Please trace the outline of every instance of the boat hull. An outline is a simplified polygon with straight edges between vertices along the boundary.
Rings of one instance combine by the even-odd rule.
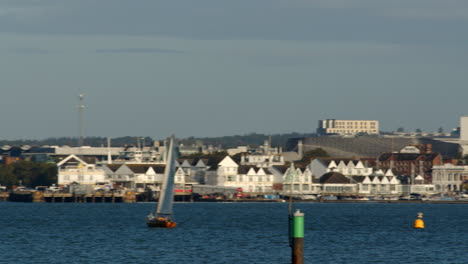
[[[172,228],[176,227],[177,223],[169,220],[168,220],[148,219],[150,220],[147,220],[147,226],[150,227],[168,228]]]

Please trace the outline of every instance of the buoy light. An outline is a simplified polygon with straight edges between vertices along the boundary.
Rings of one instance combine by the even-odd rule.
[[[420,229],[424,229],[425,227],[425,226],[424,222],[422,218],[423,218],[423,213],[421,212],[418,213],[418,217],[414,222],[414,228]]]

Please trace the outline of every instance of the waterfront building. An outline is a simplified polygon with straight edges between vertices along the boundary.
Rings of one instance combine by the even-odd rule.
[[[365,166],[366,161],[347,159],[325,158],[315,158],[308,166],[309,170],[311,171],[315,178],[319,178],[326,173],[331,172],[338,172],[346,176],[358,175],[363,176],[371,175],[373,172],[373,168]]]
[[[401,193],[401,181],[393,174],[392,170],[388,170],[384,175],[381,169],[370,175],[362,176],[352,176],[351,178],[357,185],[357,189],[359,194],[383,195],[397,195]]]
[[[324,120],[319,120],[319,124],[318,126],[317,133],[321,135],[333,134],[348,135],[355,135],[359,133],[366,133],[370,135],[379,134],[379,121],[375,120],[345,120],[328,119]]]
[[[73,183],[84,185],[90,185],[109,184],[110,182],[106,175],[105,171],[100,167],[96,165],[94,158],[85,158],[76,156],[72,154],[67,157],[58,163],[57,162],[58,172],[58,185],[62,186],[65,185],[69,185]]]
[[[455,165],[448,163],[441,165],[436,165],[432,167],[432,182],[435,186],[435,190],[440,193],[445,194],[450,194],[454,192],[461,191],[463,190],[463,185],[468,179],[468,166],[464,165]]]
[[[242,154],[240,164],[242,165],[246,165],[259,167],[266,168],[277,165],[284,165],[285,163],[283,155],[279,154],[270,154],[254,153],[252,154]]]
[[[296,167],[292,162],[290,166],[273,166],[269,169],[275,177],[275,179],[281,179],[274,184],[274,189],[280,191],[284,194],[290,193],[297,194],[315,194],[320,193],[321,187],[318,180],[314,179],[311,171],[306,167]]]
[[[398,175],[408,175],[412,177],[414,182],[414,177],[421,175],[424,179],[426,183],[432,183],[432,167],[436,165],[443,165],[443,160],[442,155],[439,153],[428,152],[430,153],[385,153],[380,156],[377,161],[377,168],[386,170],[390,169],[392,170]]]
[[[268,168],[264,168],[251,165],[240,165],[235,162],[231,157],[227,156],[218,164],[217,173],[218,185],[229,187],[234,187],[241,188],[245,192],[253,193],[255,192],[260,193],[269,192],[273,192],[273,188],[275,181],[274,177]]]

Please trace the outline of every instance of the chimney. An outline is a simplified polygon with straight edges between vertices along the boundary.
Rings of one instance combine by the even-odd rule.
[[[303,142],[304,141],[300,140],[299,139],[297,147],[298,149],[298,154],[300,157],[301,159],[303,156]]]
[[[111,146],[111,138],[109,137],[107,137],[108,153],[108,164],[112,164],[112,160],[111,149],[110,150]]]
[[[426,153],[432,153],[432,144],[427,144],[426,147]]]

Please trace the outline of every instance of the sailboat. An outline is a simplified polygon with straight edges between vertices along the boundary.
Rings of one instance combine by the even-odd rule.
[[[173,221],[171,217],[173,214],[173,205],[174,195],[173,191],[174,187],[175,165],[175,159],[174,136],[171,136],[168,150],[167,159],[162,186],[159,197],[157,209],[155,215],[151,214],[146,217],[148,227],[174,228],[176,226],[176,222]]]

